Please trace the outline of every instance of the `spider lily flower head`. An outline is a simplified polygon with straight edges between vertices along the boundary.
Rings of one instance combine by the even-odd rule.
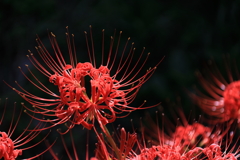
[[[151,143],[155,145],[161,144],[174,145],[179,146],[177,145],[183,146],[182,149],[185,150],[188,148],[200,147],[207,146],[212,143],[220,141],[227,133],[231,127],[230,122],[227,126],[219,125],[207,127],[200,123],[202,116],[199,116],[199,120],[193,119],[192,121],[188,120],[183,112],[182,108],[178,105],[176,106],[171,104],[170,108],[172,112],[171,115],[171,120],[162,112],[160,117],[161,123],[159,123],[159,115],[157,110],[156,115],[156,123],[149,114],[146,114],[146,120],[148,123],[143,127],[145,137],[151,140]],[[158,132],[153,132],[154,129]]]
[[[4,158],[4,160],[13,160],[17,158],[23,154],[26,151],[38,145],[47,137],[50,132],[41,140],[33,145],[31,144],[33,139],[37,138],[40,133],[40,131],[27,131],[30,126],[32,122],[32,119],[20,135],[17,136],[14,132],[14,131],[18,129],[19,122],[21,118],[22,109],[17,116],[14,114],[18,113],[16,111],[16,103],[14,103],[14,106],[11,121],[9,125],[9,127],[7,131],[2,128],[0,134],[0,158]],[[7,107],[7,101],[3,109],[2,116],[0,122],[1,126],[4,120],[4,116],[6,113],[6,109]],[[29,160],[40,156],[44,153],[50,148],[51,148],[52,144],[48,148],[41,153],[32,157],[28,158]],[[41,122],[36,125],[34,129],[38,129],[42,127],[42,123]]]
[[[205,157],[207,157],[208,160],[238,160],[239,157],[240,159],[240,149],[239,147],[234,151],[236,147],[235,144],[233,148],[228,151],[222,151],[221,146],[218,144],[211,144],[210,146],[203,149],[202,152],[204,153]]]
[[[141,154],[135,155],[137,156],[131,159],[134,160],[154,160],[158,159],[171,160],[175,159],[180,160],[193,160],[191,159],[198,160],[237,160],[240,156],[240,149],[238,144],[238,140],[234,144],[231,139],[230,141],[225,141],[223,144],[223,141],[219,141],[215,143],[209,143],[209,145],[198,147],[195,144],[195,147],[185,147],[187,146],[183,143],[167,144],[162,143],[158,145],[152,145],[151,147],[147,148],[143,148],[140,153]],[[231,147],[229,146],[234,145]]]
[[[182,126],[178,126],[175,131],[172,135],[167,135],[161,131],[157,128],[154,130],[157,130],[159,141],[154,140],[157,137],[152,137],[152,139],[150,138],[151,136],[152,135],[148,136],[148,142],[150,142],[150,147],[146,149],[145,148],[145,152],[139,155],[145,157],[143,156],[149,157],[153,156],[152,159],[157,158],[169,160],[174,159],[184,160],[197,159],[202,153],[202,147],[207,146],[213,141],[213,139],[209,134],[212,132],[209,132],[209,128],[202,125],[198,123],[194,123],[196,124],[186,126],[186,127]],[[153,134],[157,131],[153,132]],[[206,136],[208,135],[209,137]]]
[[[204,151],[208,150],[211,145],[217,144],[221,147],[221,151],[225,150],[226,151],[221,153],[229,153],[224,146],[220,145],[225,144],[229,145],[232,144],[232,139],[227,137],[229,132],[236,133],[232,131],[234,125],[231,121],[226,125],[205,126],[200,123],[201,117],[200,115],[198,121],[194,120],[191,123],[185,116],[180,106],[175,104],[170,106],[172,112],[171,117],[177,121],[174,123],[166,117],[164,113],[161,114],[161,123],[159,123],[158,117],[158,112],[156,112],[157,118],[156,124],[148,113],[146,117],[147,123],[142,129],[143,142],[148,141],[150,147],[145,147],[148,145],[144,143],[142,148],[146,150],[145,156],[153,156],[153,158],[166,159],[166,160],[177,159],[182,159],[186,160],[195,159],[205,159],[206,156]]]
[[[149,56],[149,53],[144,56],[145,47],[135,61],[133,62],[135,58],[134,53],[135,52],[134,43],[129,46],[129,37],[121,53],[119,52],[121,33],[121,30],[117,42],[116,49],[114,52],[115,34],[111,37],[109,49],[106,62],[104,56],[105,52],[104,31],[103,29],[102,56],[102,62],[98,67],[96,61],[91,26],[90,27],[90,45],[88,33],[85,32],[87,48],[89,57],[89,62],[78,62],[74,41],[74,35],[71,36],[68,31],[68,26],[66,31],[68,49],[70,60],[70,62],[66,62],[57,42],[56,37],[53,33],[48,34],[54,52],[50,53],[45,47],[38,37],[37,40],[38,45],[36,49],[42,61],[37,59],[32,52],[27,56],[34,67],[49,79],[50,83],[53,83],[58,89],[59,93],[55,93],[46,87],[33,73],[27,65],[26,65],[32,78],[29,77],[20,69],[24,76],[37,88],[51,96],[51,99],[44,98],[34,95],[22,87],[16,82],[20,89],[13,88],[16,92],[32,105],[34,109],[28,107],[24,105],[28,111],[49,117],[45,120],[37,119],[44,122],[52,122],[51,126],[44,128],[47,129],[60,124],[67,123],[68,129],[64,134],[70,129],[79,124],[90,130],[94,125],[95,120],[98,122],[103,131],[105,131],[104,126],[109,123],[113,122],[117,118],[125,117],[133,111],[139,109],[148,108],[143,106],[144,103],[138,107],[133,107],[129,106],[136,96],[140,88],[153,74],[160,62],[160,61],[152,68],[148,69],[142,76],[141,72]],[[91,85],[88,89],[86,83]],[[113,68],[116,68],[115,73]],[[55,116],[55,119],[50,118]],[[27,112],[30,116],[32,115],[28,112]],[[90,81],[86,80],[90,78]]]
[[[203,154],[205,159],[212,160],[238,160],[240,157],[240,150],[239,139],[240,141],[239,133],[240,132],[236,131],[237,127],[234,122],[235,129],[234,127],[233,131],[231,128],[228,132],[224,137],[224,139],[222,139],[217,142],[203,148],[202,149]]]
[[[142,137],[138,137],[136,132],[131,134],[126,132],[124,128],[121,128],[120,133],[114,136],[117,137],[114,143],[118,144],[118,147],[114,146],[106,141],[104,141],[103,135],[101,138],[97,146],[96,153],[95,157],[96,157],[100,160],[107,159],[118,160],[116,159],[125,160],[149,160],[162,159],[166,160],[179,159],[191,159],[195,158],[201,154],[202,150],[196,145],[191,145],[187,143],[196,137],[203,132],[195,134],[191,133],[191,138],[182,135],[182,131],[183,129],[179,127],[176,132],[169,136],[159,130],[159,128],[154,125],[155,127],[150,129],[150,131],[154,136],[154,137],[149,136],[148,135],[149,139],[147,144],[142,126]],[[191,127],[187,127],[188,130],[185,134],[186,135],[188,131],[194,132],[195,131],[191,131],[197,128]],[[155,133],[158,133],[157,138],[159,138],[159,141],[154,141],[155,138]],[[152,122],[149,123],[153,127]]]
[[[152,130],[153,133],[158,132],[160,138],[158,143],[152,143],[151,138],[147,141],[143,135],[140,140],[136,133],[131,134],[126,132],[124,128],[121,129],[120,135],[116,140],[117,147],[113,147],[102,138],[97,145],[96,153],[95,157],[99,160],[111,159],[112,160],[154,160],[158,159],[171,160],[175,159],[178,160],[193,160],[191,159],[200,160],[237,160],[240,155],[240,149],[236,141],[236,143],[232,141],[232,135],[230,139],[225,136],[226,140],[225,142],[223,138],[219,138],[218,137],[216,141],[212,141],[213,137],[218,136],[213,134],[213,133],[209,135],[209,128],[202,125],[198,123],[194,125],[190,125],[184,128],[183,126],[177,128],[174,134],[170,135],[169,137],[165,137],[163,132],[156,128],[157,131]],[[203,137],[206,135],[210,136],[203,138],[198,138],[199,136]],[[201,131],[203,128],[206,133]],[[233,147],[229,146],[233,145]]]
[[[189,150],[185,152],[182,152],[182,146],[178,145],[159,144],[157,145],[150,145],[150,147],[147,147],[144,141],[139,140],[136,133],[131,134],[129,133],[127,134],[124,128],[123,129],[122,127],[120,136],[117,140],[117,141],[120,145],[116,148],[112,147],[108,143],[104,143],[103,139],[98,143],[95,157],[99,160],[111,159],[112,160],[152,160],[159,159],[170,160],[174,159],[181,160],[189,160],[195,158],[201,154],[201,148],[196,147],[193,149]],[[108,152],[106,152],[107,148],[110,148]]]
[[[13,142],[8,136],[5,132],[0,132],[1,137],[0,138],[1,143],[0,146],[1,144],[1,149],[0,158],[9,159],[14,159],[16,158],[20,155],[22,155],[22,149],[14,149],[14,144]]]
[[[198,90],[197,89],[197,94],[191,94],[195,103],[197,103],[206,114],[214,118],[215,118],[214,123],[218,123],[227,122],[227,121],[237,119],[239,123],[239,127],[240,125],[240,100],[239,102],[240,94],[240,82],[239,77],[237,78],[234,77],[231,71],[230,63],[226,62],[226,69],[228,77],[228,79],[224,78],[223,73],[224,72],[220,72],[216,65],[213,61],[209,61],[209,62],[210,67],[206,69],[208,70],[206,74],[202,74],[198,72],[197,71],[197,76],[201,84],[205,90],[207,94],[204,93]],[[237,75],[239,74],[237,70],[237,66],[233,67],[235,68]]]
[[[170,129],[173,124],[171,124],[163,113],[162,116],[162,124],[166,126],[160,130],[157,118],[157,123],[152,122],[150,117],[146,117],[148,124],[150,124],[150,128],[142,127],[142,136],[138,138],[136,133],[131,134],[127,134],[123,127],[115,140],[118,145],[117,149],[107,142],[102,138],[97,145],[96,156],[99,160],[105,159],[109,159],[116,160],[114,159],[127,160],[154,160],[159,159],[170,160],[174,159],[181,160],[190,160],[194,159],[199,160],[203,160],[211,158],[211,154],[214,157],[220,157],[224,160],[230,157],[239,158],[239,148],[233,140],[233,136],[235,132],[231,130],[230,124],[226,126],[228,128],[224,128],[221,126],[217,126],[214,128],[205,126],[197,122],[190,124],[186,119],[182,111],[176,111],[180,117],[177,120],[177,125],[174,130]],[[213,146],[220,146],[220,152],[215,156],[215,151]],[[230,149],[229,149],[231,145],[235,145]],[[146,129],[149,132],[145,132]],[[229,130],[231,134],[228,134]],[[213,158],[211,159],[218,160]]]

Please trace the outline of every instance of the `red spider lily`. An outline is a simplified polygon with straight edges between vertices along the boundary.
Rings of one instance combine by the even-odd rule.
[[[230,68],[227,63],[226,65],[228,78],[228,81],[224,78],[222,74],[217,68],[215,64],[213,64],[212,67],[208,68],[207,72],[206,77],[199,73],[197,74],[198,78],[208,95],[206,95],[203,93],[199,91],[197,95],[191,94],[195,102],[200,106],[203,111],[207,113],[207,114],[216,118],[216,123],[229,121],[230,120],[237,119],[240,123],[240,85],[239,76],[235,81]],[[236,71],[237,73],[238,75],[238,71]],[[212,64],[213,62],[209,63]]]
[[[126,134],[124,127],[120,131],[120,135],[117,135],[117,138],[115,144],[119,144],[118,147],[113,147],[112,144],[105,142],[104,144],[104,138],[102,137],[97,146],[96,153],[95,157],[96,157],[100,160],[108,159],[119,160],[152,160],[159,159],[170,160],[174,159],[185,160],[189,160],[198,157],[202,153],[202,149],[193,144],[191,148],[189,144],[186,144],[189,137],[187,138],[182,136],[181,141],[180,138],[176,136],[180,133],[177,133],[169,138],[165,138],[164,135],[160,135],[158,127],[151,129],[153,134],[158,132],[159,142],[155,144],[157,145],[153,145],[152,140],[148,141],[151,143],[149,148],[145,143],[145,139],[143,135],[142,140],[138,139],[137,135],[136,133],[130,134],[131,133]],[[192,132],[191,138],[194,137]],[[108,147],[109,152],[106,151]]]
[[[238,147],[236,152],[234,153],[231,152],[235,149],[233,147],[229,152],[225,153],[227,152],[222,152],[220,145],[216,144],[211,144],[210,146],[205,148],[202,150],[204,154],[208,159],[209,160],[238,160],[236,159],[240,158],[240,148]]]
[[[30,126],[32,122],[32,119],[26,127],[26,129],[19,135],[16,138],[12,139],[13,134],[14,136],[14,132],[18,127],[22,111],[21,109],[21,111],[17,117],[15,124],[14,123],[15,114],[16,110],[16,103],[14,103],[13,113],[12,116],[8,131],[4,132],[2,128],[2,131],[0,133],[0,158],[4,158],[4,160],[13,160],[20,156],[21,156],[24,151],[34,147],[41,143],[48,135],[50,132],[48,133],[46,137],[45,137],[40,141],[33,145],[26,147],[29,143],[39,135],[40,131],[27,131]],[[2,124],[6,110],[7,104],[5,104],[5,105],[1,119],[0,123],[2,126]],[[32,159],[33,159],[41,155],[48,150],[52,145],[49,145],[49,148],[46,149],[46,150],[39,154],[35,156],[28,158],[29,160]],[[43,124],[39,123],[35,126],[34,130],[40,129],[42,125]]]
[[[162,129],[160,129],[160,125],[158,123],[158,119],[156,124],[152,119],[149,114],[146,115],[147,125],[143,129],[145,133],[145,137],[151,139],[151,143],[155,145],[159,144],[175,145],[179,145],[183,146],[182,149],[185,150],[188,148],[200,147],[207,146],[213,143],[218,142],[225,136],[230,129],[231,127],[231,123],[228,123],[223,131],[224,126],[220,125],[212,127],[205,126],[197,121],[193,120],[195,121],[191,123],[189,123],[185,116],[181,107],[176,108],[176,106],[171,106],[170,105],[171,109],[176,109],[172,113],[172,117],[176,120],[175,124],[168,119],[165,115],[166,114],[162,113],[162,126],[161,124]],[[157,132],[153,132],[153,130],[157,130]],[[158,112],[156,112],[157,116],[158,117]],[[201,115],[199,120],[200,122],[201,117]]]
[[[239,137],[238,135],[236,142],[234,139],[234,131],[230,131],[225,137],[226,139],[227,140],[223,142],[222,140],[216,143],[214,143],[202,149],[202,151],[206,159],[207,158],[209,160],[238,160],[240,157],[240,146],[238,145],[239,141]]]
[[[170,160],[174,159],[181,160],[185,160],[198,159],[198,158],[202,153],[202,148],[199,146],[207,146],[216,139],[219,139],[216,134],[211,136],[211,132],[210,128],[204,126],[198,123],[194,123],[193,125],[181,126],[176,127],[176,131],[169,135],[167,135],[157,127],[156,128],[152,130],[153,135],[158,134],[158,139],[159,138],[158,142],[154,140],[157,138],[155,137],[156,136],[151,137],[151,132],[148,138],[152,145],[153,143],[152,147],[148,148],[144,147],[145,152],[142,153],[138,156],[142,157],[139,159],[144,159],[144,157],[152,157],[149,159],[160,158],[158,159]]]
[[[181,160],[188,160],[196,158],[201,152],[201,148],[196,147],[196,148],[190,150],[184,153],[181,153],[181,146],[173,145],[174,146],[168,145],[152,145],[151,147],[147,148],[145,144],[141,144],[141,143],[137,138],[137,137],[136,133],[130,134],[126,134],[126,131],[122,127],[120,136],[118,140],[120,146],[116,149],[111,147],[109,147],[112,152],[104,152],[105,149],[106,151],[106,146],[108,146],[108,144],[103,144],[103,139],[102,141],[98,143],[95,157],[99,160],[111,159],[114,160],[152,160],[159,159],[170,160],[174,159]]]
[[[149,157],[169,160],[173,159],[186,160],[194,159],[199,160],[206,160],[204,159],[213,160],[236,160],[240,156],[239,153],[240,149],[237,145],[238,139],[237,142],[233,142],[234,132],[231,128],[234,124],[229,122],[225,127],[220,125],[219,126],[211,127],[204,126],[198,122],[194,122],[193,124],[189,124],[185,117],[183,112],[178,105],[178,110],[174,111],[179,114],[172,117],[177,117],[177,125],[173,131],[171,127],[174,126],[165,116],[166,115],[162,114],[162,129],[159,128],[158,119],[157,120],[157,124],[151,121],[150,122],[151,118],[147,117],[149,124],[151,124],[149,129],[143,128],[148,131],[148,138],[151,143],[152,147],[146,149],[146,144],[143,148],[147,151],[143,155]],[[227,149],[232,145],[234,146],[230,149]],[[143,138],[143,142],[145,142],[144,137]]]
[[[216,133],[211,131],[210,128],[204,126],[198,123],[194,123],[193,125],[189,125],[185,127],[181,126],[177,127],[174,133],[169,136],[165,136],[165,133],[160,131],[161,130],[157,127],[151,130],[153,134],[157,133],[159,138],[159,142],[152,144],[155,138],[147,140],[150,144],[146,145],[144,135],[142,138],[143,140],[138,139],[136,133],[130,134],[126,134],[126,132],[122,127],[120,135],[115,143],[120,145],[116,148],[111,146],[111,144],[104,142],[103,137],[98,144],[95,157],[99,160],[111,159],[114,160],[154,160],[158,159],[165,160],[174,160],[172,159],[181,160],[237,160],[240,156],[240,149],[237,145],[238,140],[234,145],[233,138],[233,131],[230,132],[230,138],[225,136],[226,140],[223,142],[223,136],[219,135]],[[229,149],[231,145],[233,145],[231,149]],[[108,147],[109,152],[106,151]],[[200,139],[199,137],[205,137]]]
[[[98,121],[100,126],[104,132],[106,132],[103,126],[114,121],[117,118],[121,118],[126,116],[132,111],[143,108],[142,106],[145,102],[140,107],[130,107],[129,105],[135,98],[140,88],[151,76],[160,62],[155,65],[155,67],[148,69],[146,73],[142,75],[139,75],[148,58],[149,52],[142,63],[141,62],[145,48],[142,51],[133,67],[129,66],[133,62],[135,49],[132,42],[128,55],[124,55],[126,54],[130,37],[127,41],[123,49],[122,53],[119,53],[120,39],[122,32],[120,32],[115,53],[113,50],[115,36],[111,37],[110,47],[107,58],[107,60],[104,64],[104,31],[103,29],[102,61],[101,65],[97,68],[95,57],[92,34],[90,29],[90,35],[91,47],[89,46],[87,32],[85,32],[88,51],[90,62],[80,63],[77,62],[75,46],[73,38],[71,39],[67,29],[67,42],[69,51],[70,63],[66,63],[55,36],[52,32],[49,37],[54,52],[50,54],[38,37],[37,40],[38,45],[36,49],[42,60],[42,62],[38,61],[31,52],[27,56],[36,69],[40,71],[44,75],[49,78],[50,82],[57,86],[59,94],[53,92],[46,87],[32,72],[26,65],[30,73],[37,82],[37,84],[20,69],[24,76],[37,88],[53,97],[54,98],[49,99],[36,96],[24,89],[16,82],[20,89],[16,89],[12,87],[15,91],[33,106],[34,110],[24,105],[28,111],[50,117],[57,117],[54,119],[46,119],[48,120],[39,119],[37,120],[44,122],[52,122],[53,124],[49,127],[43,129],[47,129],[59,124],[68,123],[68,130],[62,134],[64,134],[76,124],[80,124],[90,130],[94,125],[95,119]],[[90,78],[90,90],[85,84],[86,78]],[[112,74],[114,66],[117,70]],[[88,90],[89,89],[91,94],[87,94]]]

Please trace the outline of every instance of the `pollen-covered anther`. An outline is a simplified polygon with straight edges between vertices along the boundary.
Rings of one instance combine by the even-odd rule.
[[[56,37],[54,33],[53,35],[53,32],[49,33],[54,37]]]

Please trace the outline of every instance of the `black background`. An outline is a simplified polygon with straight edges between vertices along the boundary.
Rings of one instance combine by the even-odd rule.
[[[202,70],[209,59],[214,59],[219,69],[225,72],[223,63],[224,61],[223,55],[228,55],[231,60],[236,59],[237,65],[240,51],[240,1],[204,1],[200,0],[190,1],[170,1],[164,0],[160,1],[152,0],[146,1],[142,0],[116,1],[107,0],[99,1],[93,0],[73,1],[58,0],[60,1],[48,0],[35,1],[29,0],[1,0],[0,5],[0,79],[5,81],[14,86],[15,80],[25,88],[39,95],[46,95],[36,89],[23,77],[17,66],[22,66],[24,72],[28,73],[24,65],[29,64],[32,71],[36,70],[30,64],[26,56],[29,49],[34,53],[36,44],[35,39],[36,33],[41,39],[47,48],[51,50],[50,44],[48,40],[48,31],[53,32],[57,37],[58,43],[62,48],[63,54],[67,54],[67,48],[65,34],[65,27],[69,26],[70,33],[74,33],[76,46],[78,55],[78,60],[82,62],[88,61],[85,39],[83,31],[89,31],[89,25],[93,26],[93,36],[96,47],[101,46],[101,30],[105,28],[106,38],[106,42],[109,42],[108,36],[113,35],[115,29],[118,31],[123,31],[121,44],[123,45],[127,38],[131,36],[131,42],[135,42],[136,54],[140,54],[142,47],[146,47],[146,53],[151,52],[150,58],[145,67],[143,74],[149,67],[153,67],[164,55],[165,58],[149,81],[143,85],[137,97],[131,106],[139,106],[145,98],[147,101],[146,106],[153,105],[160,102],[165,102],[167,98],[174,102],[177,97],[181,97],[184,110],[188,113],[193,108],[197,110],[184,90],[193,91],[192,86],[199,83],[194,73],[198,70]],[[10,109],[15,100],[19,105],[23,100],[13,91],[1,81],[0,98],[5,99],[7,96]],[[79,158],[84,157],[85,153],[86,136],[86,132],[81,128],[74,131],[75,143],[80,146],[79,151]],[[114,127],[119,124],[125,127],[130,131],[129,121],[132,117],[137,127],[139,119],[145,115],[144,111],[133,113],[127,118],[123,120],[117,120]],[[90,147],[89,152],[92,156],[94,148],[95,138],[94,132],[90,132]],[[46,145],[42,144],[32,149],[34,153],[40,153]],[[54,152],[61,152],[61,142],[59,137],[58,140],[60,145],[55,145]],[[51,143],[58,135],[53,133],[48,138]],[[15,131],[21,133],[22,123],[20,123]],[[5,118],[11,117],[12,112],[8,109]],[[47,83],[48,79],[42,76],[41,82]],[[23,114],[22,119],[28,118],[27,114]],[[101,51],[96,50],[96,55],[101,54]],[[154,113],[157,108],[148,111]],[[4,106],[4,99],[1,106]],[[41,77],[38,72],[36,75]]]

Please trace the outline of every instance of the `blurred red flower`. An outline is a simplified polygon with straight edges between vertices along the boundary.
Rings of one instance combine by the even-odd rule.
[[[129,132],[128,135],[123,127],[115,140],[115,144],[118,144],[118,147],[112,147],[103,137],[99,140],[95,154],[96,153],[95,157],[99,160],[111,159],[114,160],[154,160],[158,159],[165,160],[174,160],[172,159],[181,160],[237,160],[240,156],[240,149],[238,145],[239,136],[237,141],[233,141],[234,133],[233,131],[226,129],[226,133],[222,128],[212,128],[204,126],[197,122],[183,126],[179,125],[172,134],[166,134],[163,130],[159,129],[157,125],[150,130],[150,134],[146,140],[144,135],[140,138],[138,138],[136,133],[130,134]],[[156,132],[158,140],[156,142]],[[166,126],[167,129],[170,126]]]
[[[218,123],[227,122],[227,121],[236,119],[240,125],[240,82],[239,77],[235,78],[231,71],[230,63],[226,62],[226,68],[228,77],[228,81],[223,75],[223,72],[220,72],[216,65],[213,61],[209,61],[210,67],[206,68],[206,73],[202,75],[202,74],[198,72],[197,76],[206,93],[204,93],[199,90],[198,89],[196,94],[191,93],[191,95],[195,103],[197,103],[205,113],[212,117],[210,122],[209,120],[209,123]],[[239,74],[237,70],[237,67],[235,67],[237,75]]]

